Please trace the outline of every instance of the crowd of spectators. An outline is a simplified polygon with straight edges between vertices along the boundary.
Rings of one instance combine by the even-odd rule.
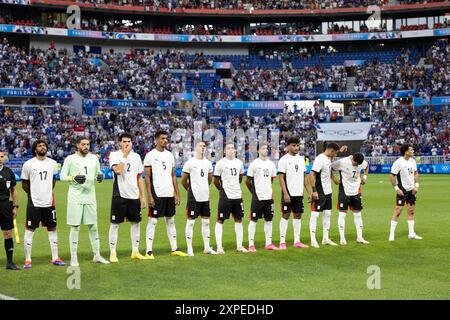
[[[343,66],[332,66],[331,70],[320,67],[306,67],[302,69],[285,68],[277,70],[269,70],[257,68],[250,70],[239,70],[235,72],[233,78],[235,87],[237,88],[236,98],[244,100],[282,100],[285,93],[310,92],[333,91],[345,91],[347,75]]]
[[[368,139],[363,143],[362,152],[367,155],[376,157],[381,155],[394,156],[399,155],[399,146],[404,143],[411,143],[414,147],[416,155],[443,155],[448,157],[450,146],[449,142],[450,137],[448,124],[450,119],[447,108],[441,112],[436,112],[432,109],[428,107],[414,109],[412,106],[403,106],[399,104],[391,108],[379,107],[374,110],[371,118],[374,123],[370,131]]]
[[[98,4],[131,5],[138,6],[143,6],[148,7],[153,10],[158,10],[162,8],[170,10],[183,9],[217,9],[228,10],[232,9],[237,10],[271,10],[304,9],[330,9],[339,8],[366,7],[370,5],[376,5],[381,6],[387,4],[389,0],[280,0],[267,0],[263,1],[251,0],[75,0],[79,2]]]
[[[419,66],[412,64],[410,60],[410,52],[406,50],[398,56],[395,64],[382,64],[376,61],[357,67],[356,72],[355,91],[404,90],[416,90],[418,95],[428,96],[445,96],[450,94],[450,67],[449,63],[450,55],[450,45],[447,39],[440,39],[428,50],[424,65]]]
[[[322,54],[306,48],[299,48],[289,51],[261,50],[258,57],[262,60],[277,60],[281,62],[278,67],[251,67],[245,59],[241,61],[241,68],[235,69],[229,82],[219,77],[213,82],[203,82],[197,70],[213,70],[213,62],[227,60],[226,56],[218,57],[208,56],[200,52],[190,53],[186,50],[131,50],[127,53],[111,51],[100,54],[89,53],[88,48],[84,51],[73,52],[52,47],[46,50],[33,48],[28,52],[10,45],[5,38],[0,44],[0,87],[10,88],[75,90],[85,98],[94,99],[110,99],[174,101],[174,94],[187,92],[187,77],[179,77],[180,70],[189,70],[195,75],[191,92],[201,100],[242,100],[246,101],[283,100],[286,94],[306,92],[347,92],[347,71],[343,65],[333,65],[327,68],[319,64],[295,69],[293,59],[309,59],[316,54]],[[375,59],[355,68],[355,78],[354,91],[416,90],[418,96],[441,96],[450,95],[450,46],[447,39],[439,41],[428,50],[425,63],[420,66],[412,63],[410,50],[403,50],[396,59],[395,63],[381,63]]]
[[[74,152],[74,142],[79,135],[90,136],[92,152],[99,155],[101,163],[107,164],[109,153],[117,147],[117,137],[123,132],[131,132],[134,136],[134,150],[142,156],[153,148],[155,132],[161,128],[173,133],[175,129],[186,129],[186,133],[170,140],[169,149],[177,147],[180,152],[175,155],[177,166],[181,165],[187,155],[183,155],[183,137],[194,132],[194,121],[202,119],[202,130],[214,128],[225,134],[227,129],[243,129],[245,133],[249,130],[267,129],[270,133],[276,131],[280,133],[279,151],[281,155],[285,153],[286,137],[296,135],[300,137],[301,153],[313,161],[315,153],[316,126],[327,111],[322,106],[306,112],[302,109],[263,116],[254,116],[232,115],[213,120],[208,117],[194,117],[178,110],[153,111],[147,110],[102,110],[96,116],[76,115],[64,107],[52,109],[46,108],[23,109],[0,107],[0,148],[7,152],[9,159],[26,159],[31,157],[30,146],[36,139],[43,138],[50,142],[49,156],[61,163],[66,156]],[[367,156],[398,156],[400,144],[408,142],[414,145],[416,155],[442,155],[448,157],[450,136],[448,128],[449,116],[447,108],[439,112],[427,107],[419,109],[397,103],[389,107],[380,106],[374,108],[368,119],[373,122],[368,138],[364,143],[361,151]],[[212,157],[219,146],[219,140],[214,140],[211,146],[212,153],[207,156]],[[247,137],[245,142],[247,158],[250,142]]]

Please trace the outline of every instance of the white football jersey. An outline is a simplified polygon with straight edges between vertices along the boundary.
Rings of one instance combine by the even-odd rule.
[[[312,169],[316,174],[316,187],[318,192],[327,195],[332,194],[331,177],[331,159],[322,153],[316,157],[313,164]]]
[[[402,156],[394,162],[391,168],[391,173],[397,177],[397,183],[399,188],[403,190],[410,191],[414,189],[414,174],[417,170],[416,162],[413,158],[409,158],[409,160],[405,160]]]
[[[141,159],[140,155],[132,151],[131,151],[125,160],[125,165],[123,169],[120,174],[113,174],[114,179],[113,188],[113,196],[119,196],[126,199],[132,199],[134,200],[139,199],[139,195],[138,180],[142,174],[144,170]],[[119,150],[120,151],[112,152],[110,153],[109,162],[111,170],[114,166],[119,164],[123,158],[123,152]]]
[[[21,174],[21,180],[30,180],[30,189],[31,199],[34,207],[45,208],[52,207],[53,203],[53,180],[58,171],[57,162],[47,157],[43,160],[40,160],[35,157],[24,163]]]
[[[270,160],[264,160],[257,158],[252,162],[248,168],[247,173],[247,177],[253,177],[253,193],[256,193],[257,199],[260,201],[267,200],[271,200],[273,195],[272,188],[272,178],[275,178],[277,173],[275,164]]]
[[[232,160],[228,160],[227,158],[223,158],[216,163],[214,172],[214,176],[220,177],[223,189],[228,199],[242,199],[242,192],[239,179],[244,172],[244,167],[242,161],[236,158]]]
[[[201,160],[194,157],[190,159],[185,163],[183,167],[182,172],[189,175],[189,190],[194,198],[195,202],[205,202],[209,201],[209,185],[208,176],[213,170],[211,161],[205,158]]]
[[[306,166],[305,162],[304,157],[299,155],[293,156],[289,154],[285,154],[279,161],[278,166],[278,172],[285,174],[286,185],[289,195],[293,197],[303,196],[304,190],[304,174],[306,171]]]
[[[160,152],[156,148],[147,153],[144,159],[144,167],[151,167],[152,176],[150,177],[151,179],[152,187],[157,197],[174,197],[174,187],[172,181],[172,171],[174,167],[175,161],[172,153],[167,150]]]
[[[331,166],[332,170],[340,172],[341,182],[346,196],[354,196],[359,194],[360,182],[361,182],[360,177],[360,165],[353,166],[352,161],[352,157],[350,156],[338,160],[332,163]]]

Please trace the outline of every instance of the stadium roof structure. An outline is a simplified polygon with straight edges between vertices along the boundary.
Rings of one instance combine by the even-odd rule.
[[[323,9],[281,10],[221,9],[192,9],[178,8],[170,10],[167,8],[160,8],[156,9],[150,6],[117,5],[109,4],[102,4],[84,3],[68,0],[24,0],[24,2],[28,1],[32,6],[63,7],[70,5],[76,5],[84,10],[103,11],[117,11],[125,13],[134,13],[154,15],[195,16],[216,16],[241,17],[262,17],[313,16],[334,16],[339,15],[343,16],[360,15],[368,14],[368,7],[346,8]],[[413,4],[391,5],[380,7],[382,13],[422,12],[450,8],[450,0],[443,2],[437,2]]]

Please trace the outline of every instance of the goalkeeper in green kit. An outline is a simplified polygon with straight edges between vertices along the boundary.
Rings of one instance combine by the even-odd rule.
[[[100,255],[100,243],[97,224],[97,206],[95,188],[95,182],[102,182],[104,177],[100,170],[100,165],[98,157],[90,153],[90,142],[88,138],[84,137],[79,137],[76,142],[77,152],[67,157],[64,162],[60,176],[60,181],[68,181],[70,184],[68,193],[67,210],[67,224],[71,226],[70,237],[71,267],[78,267],[77,251],[80,227],[83,224],[88,225],[89,231],[89,236],[94,255],[93,261],[99,263],[108,264],[109,262]]]

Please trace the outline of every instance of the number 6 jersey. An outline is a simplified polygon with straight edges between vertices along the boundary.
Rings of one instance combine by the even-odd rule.
[[[190,159],[185,163],[183,167],[182,172],[189,175],[189,181],[188,200],[192,200],[198,202],[205,202],[209,201],[209,186],[208,177],[211,172],[212,174],[212,166],[211,162],[207,159],[198,159],[194,157]]]

